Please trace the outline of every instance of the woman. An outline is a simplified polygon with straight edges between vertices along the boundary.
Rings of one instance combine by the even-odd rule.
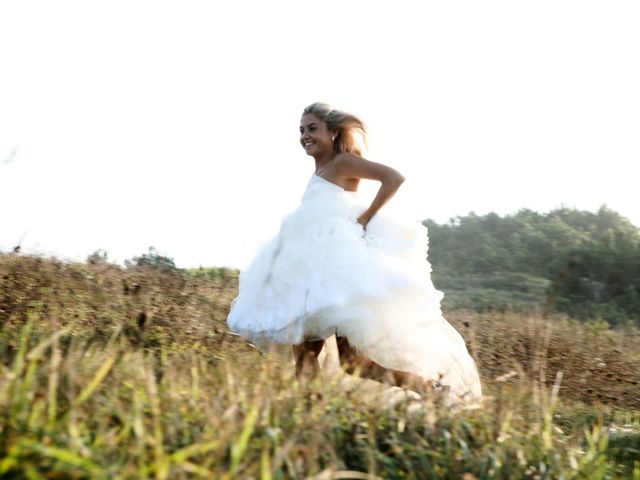
[[[300,142],[306,153],[315,159],[315,169],[299,207],[283,220],[279,234],[268,243],[240,276],[239,292],[227,319],[231,328],[263,348],[272,343],[293,345],[297,374],[314,373],[318,370],[317,357],[327,337],[337,335],[341,363],[351,373],[357,371],[363,376],[421,391],[445,385],[451,399],[480,398],[481,389],[476,367],[460,335],[442,316],[440,308],[442,293],[434,289],[429,276],[430,266],[425,257],[428,240],[425,228],[418,222],[400,222],[382,209],[404,181],[403,176],[391,167],[363,159],[357,138],[366,141],[366,129],[361,119],[321,103],[314,103],[304,110],[300,124]],[[380,189],[371,203],[363,204],[356,194],[361,178],[380,181]]]

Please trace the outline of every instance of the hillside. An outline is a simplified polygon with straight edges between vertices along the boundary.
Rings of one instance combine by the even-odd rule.
[[[290,362],[267,358],[226,329],[225,318],[237,287],[235,273],[223,270],[199,275],[141,267],[120,268],[104,262],[77,264],[4,254],[0,258],[0,476],[10,478],[463,478],[640,478],[640,465],[634,464],[640,450],[640,339],[636,331],[616,332],[601,324],[583,325],[558,316],[547,320],[532,314],[447,312],[448,318],[461,331],[479,365],[487,399],[480,408],[449,410],[433,399],[422,402],[400,396],[390,405],[387,390],[356,382],[346,383],[340,377],[302,384],[295,380]]]
[[[429,220],[425,221],[430,235],[429,258],[434,268],[433,279],[437,287],[445,291],[447,306],[469,308],[480,311],[530,308],[536,306],[539,310],[564,312],[575,318],[586,320],[604,320],[613,325],[640,325],[640,230],[614,211],[603,207],[596,213],[561,208],[542,215],[525,209],[513,215],[502,217],[492,213],[482,216],[472,214],[452,219],[448,224],[441,225]]]

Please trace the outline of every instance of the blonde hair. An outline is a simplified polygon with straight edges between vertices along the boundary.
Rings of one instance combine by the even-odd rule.
[[[339,153],[345,152],[362,156],[362,147],[367,147],[367,134],[366,127],[363,121],[354,115],[335,109],[331,105],[321,102],[317,102],[308,106],[304,109],[303,114],[312,114],[326,123],[328,130],[338,132],[334,144],[334,152]],[[362,146],[358,140],[361,140]]]

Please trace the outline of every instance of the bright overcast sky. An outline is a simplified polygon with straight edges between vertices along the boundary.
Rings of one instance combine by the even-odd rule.
[[[1,1],[0,6],[0,251],[21,243],[24,250],[79,260],[101,247],[116,262],[143,253],[152,245],[182,266],[244,265],[261,242],[276,231],[282,215],[296,206],[314,167],[297,142],[300,111],[311,102],[321,100],[360,115],[370,125],[371,147],[367,158],[392,165],[409,179],[396,200],[417,218],[441,221],[471,212],[509,214],[525,207],[543,212],[562,206],[595,211],[604,203],[640,226],[640,205],[637,174],[631,171],[640,158],[640,1],[353,1],[173,1]]]

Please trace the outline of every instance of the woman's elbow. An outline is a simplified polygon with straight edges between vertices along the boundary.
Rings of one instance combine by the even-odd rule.
[[[382,184],[391,189],[396,190],[400,187],[405,180],[405,176],[394,170],[390,170],[381,180]]]
[[[389,190],[390,191],[394,192],[398,190],[404,181],[405,179],[402,175],[398,174],[382,182],[384,188]]]

